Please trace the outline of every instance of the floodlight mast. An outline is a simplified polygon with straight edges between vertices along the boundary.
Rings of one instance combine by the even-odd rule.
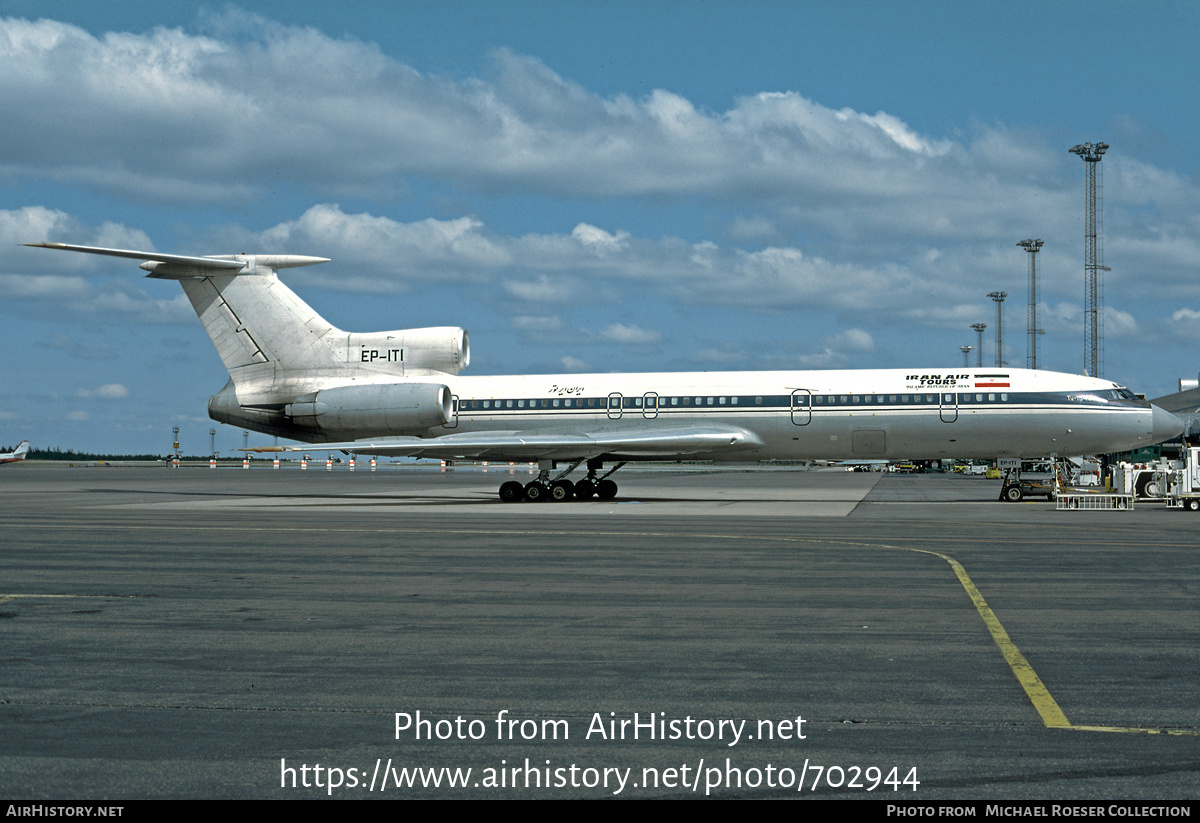
[[[987,326],[985,323],[977,323],[972,325],[972,329],[976,331],[978,335],[977,356],[977,367],[982,367],[983,365],[982,359],[983,355],[983,333]]]
[[[967,345],[965,346],[959,346],[960,350],[963,354],[964,358],[964,367],[969,367],[969,353],[974,347]]]
[[[1045,332],[1038,327],[1037,313],[1038,293],[1037,268],[1037,255],[1044,242],[1040,239],[1027,239],[1016,243],[1029,253],[1029,301],[1027,317],[1027,333],[1028,337],[1027,360],[1027,367],[1031,369],[1037,369],[1037,337]]]
[[[1003,364],[1002,351],[1002,304],[1007,295],[1005,291],[996,291],[988,294],[988,297],[992,299],[996,302],[997,310],[996,333],[996,360],[995,365],[1000,368]]]
[[[1068,150],[1085,161],[1086,167],[1085,209],[1084,310],[1084,364],[1086,373],[1094,377],[1101,377],[1103,370],[1103,289],[1099,272],[1105,270],[1102,261],[1102,246],[1098,241],[1099,235],[1098,224],[1102,224],[1102,194],[1098,209],[1097,188],[1097,168],[1110,145],[1100,142],[1079,144]]]

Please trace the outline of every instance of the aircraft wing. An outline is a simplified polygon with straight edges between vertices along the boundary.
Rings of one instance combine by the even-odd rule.
[[[334,443],[319,443],[285,448],[289,451],[333,450],[364,454],[452,459],[525,460],[549,459],[566,460],[605,456],[611,459],[640,459],[680,457],[706,453],[725,453],[740,449],[750,452],[764,444],[756,434],[740,427],[716,425],[681,427],[640,427],[628,430],[597,432],[554,432],[497,431],[452,434],[431,438],[401,437],[385,437]],[[266,448],[253,451],[274,451]]]

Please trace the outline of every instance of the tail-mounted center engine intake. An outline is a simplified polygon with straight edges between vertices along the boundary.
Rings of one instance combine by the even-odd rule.
[[[347,341],[350,364],[400,376],[407,374],[435,371],[456,375],[469,364],[470,353],[468,333],[463,329],[456,327],[434,327],[428,328],[366,333],[349,333]]]
[[[364,437],[415,433],[451,422],[453,415],[453,399],[447,386],[435,384],[402,383],[393,384],[335,387],[304,396],[285,406],[284,413],[299,425],[316,427],[327,433],[353,432],[355,437]]]

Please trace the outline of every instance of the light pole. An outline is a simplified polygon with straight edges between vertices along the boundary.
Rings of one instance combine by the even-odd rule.
[[[1103,369],[1102,293],[1099,272],[1108,270],[1102,263],[1102,248],[1098,244],[1098,232],[1099,212],[1097,198],[1097,171],[1103,156],[1109,147],[1105,142],[1079,144],[1068,150],[1081,158],[1086,164],[1085,212],[1084,360],[1085,369],[1090,376],[1101,377]]]
[[[997,306],[996,337],[996,361],[995,365],[1000,368],[1003,364],[1002,353],[1002,304],[1007,295],[1005,291],[997,291],[988,294],[988,297],[994,300]]]
[[[1044,243],[1041,239],[1026,239],[1016,244],[1024,248],[1029,254],[1029,302],[1027,318],[1028,340],[1027,367],[1031,369],[1037,369],[1037,337],[1044,332],[1038,328],[1037,313],[1038,292],[1037,277],[1037,254]]]
[[[985,323],[977,323],[972,325],[972,327],[978,334],[977,359],[977,367],[982,367],[983,347],[983,333],[987,326]]]
[[[960,350],[963,354],[964,358],[964,367],[969,367],[969,353],[974,347],[968,345],[966,346],[959,346]]]

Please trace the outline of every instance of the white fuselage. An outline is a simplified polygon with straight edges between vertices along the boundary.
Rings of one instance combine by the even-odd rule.
[[[742,446],[692,455],[722,460],[985,457],[1119,452],[1156,441],[1154,409],[1111,381],[1044,371],[968,368],[964,369],[600,374],[529,376],[438,376],[455,398],[455,415],[449,424],[422,433],[424,437],[488,431],[554,433],[633,433],[652,426],[655,430],[701,424],[719,424],[751,433]],[[365,438],[374,432],[329,431],[326,439]]]

